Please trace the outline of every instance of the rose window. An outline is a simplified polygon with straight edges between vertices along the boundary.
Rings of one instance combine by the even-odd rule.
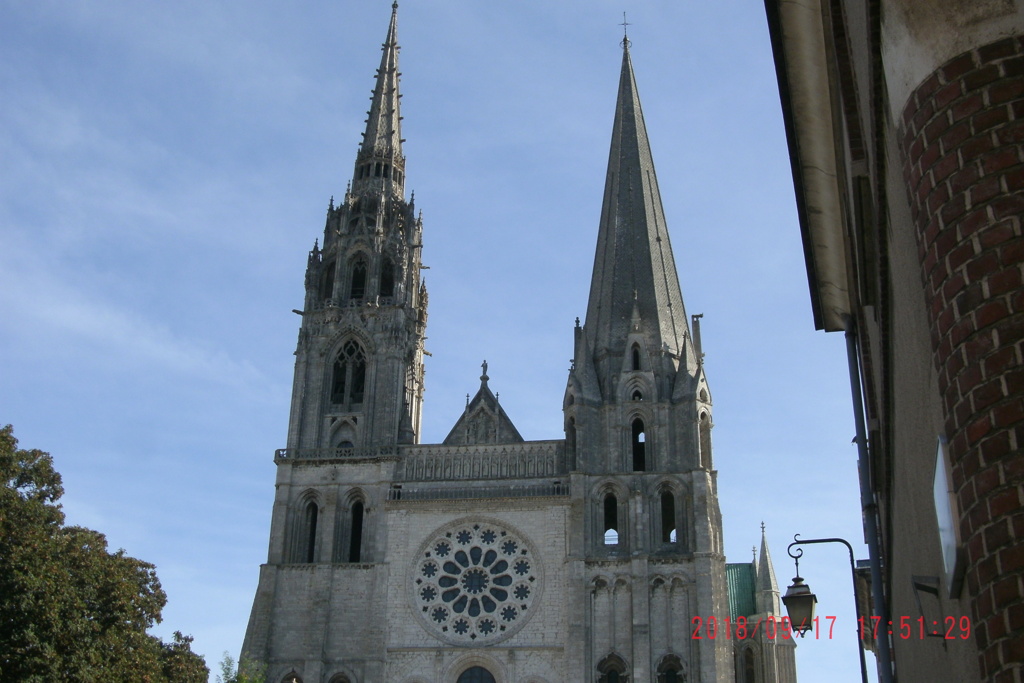
[[[413,595],[421,622],[432,632],[448,642],[468,644],[496,642],[510,636],[524,624],[532,612],[533,603],[540,590],[539,564],[530,543],[520,535],[497,524],[464,523],[445,528],[434,535],[422,546],[412,571]]]

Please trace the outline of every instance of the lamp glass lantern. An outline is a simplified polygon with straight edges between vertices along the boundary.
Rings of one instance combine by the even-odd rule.
[[[789,586],[782,600],[785,605],[793,630],[799,632],[801,635],[812,628],[817,600],[816,596],[804,582],[802,578],[798,576],[793,578],[793,584]]]

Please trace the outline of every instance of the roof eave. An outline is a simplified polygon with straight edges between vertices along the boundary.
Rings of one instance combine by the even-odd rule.
[[[839,186],[834,120],[821,0],[765,0],[765,4],[780,91],[780,97],[787,136],[815,326],[826,331],[840,331],[846,328],[845,320],[852,312],[844,226],[844,209]]]

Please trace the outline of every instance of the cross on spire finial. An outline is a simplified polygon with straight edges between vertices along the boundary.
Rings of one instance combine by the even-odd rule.
[[[632,24],[626,20],[626,13],[624,10],[623,15],[623,22],[619,25],[623,26],[624,34],[623,40],[620,44],[623,48],[627,49],[630,47],[631,43],[628,38],[628,26]]]
[[[761,529],[763,535],[765,531],[765,524],[762,520],[760,527],[761,525]]]

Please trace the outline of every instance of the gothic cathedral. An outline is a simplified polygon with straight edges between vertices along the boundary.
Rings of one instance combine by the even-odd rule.
[[[680,288],[626,40],[586,320],[574,328],[574,358],[563,400],[564,438],[525,442],[489,387],[485,363],[479,389],[442,444],[419,444],[428,294],[419,274],[423,224],[405,193],[405,158],[402,152],[396,2],[392,11],[366,127],[345,199],[329,207],[323,239],[309,254],[286,449],[276,451],[277,475],[268,560],[262,567],[241,658],[266,665],[269,683],[651,683],[796,683],[793,643],[752,624],[780,617],[778,588],[763,535],[759,561],[726,565],[712,451],[712,402],[703,366],[696,318],[692,335]],[[750,625],[741,638],[735,626],[742,616]]]

